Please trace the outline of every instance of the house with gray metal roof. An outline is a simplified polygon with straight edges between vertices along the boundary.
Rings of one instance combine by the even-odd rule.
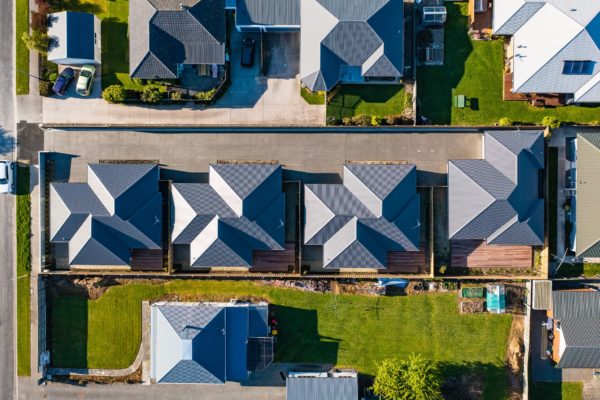
[[[157,253],[162,261],[162,195],[159,191],[159,167],[154,164],[88,164],[87,183],[71,183],[51,182],[50,187],[50,241],[53,245],[57,268],[108,268],[129,269],[133,262],[132,253],[136,250],[144,250]]]
[[[225,0],[129,0],[129,73],[132,78],[151,79],[177,79],[184,65],[221,65],[225,63],[226,19],[225,21]]]
[[[589,290],[554,291],[552,298],[552,310],[547,314],[553,319],[553,331],[554,335],[552,357],[558,368],[600,368],[600,291]]]
[[[419,196],[416,192],[416,166],[411,164],[345,164],[343,170],[343,184],[305,184],[304,189],[305,221],[304,232],[304,246],[317,248],[320,253],[320,267],[326,270],[346,270],[350,269],[371,270],[385,270],[388,265],[388,253],[418,251],[420,243],[420,207]]]
[[[513,246],[538,246],[544,244],[544,205],[543,186],[544,148],[543,133],[539,131],[486,131],[484,137],[484,158],[480,160],[449,160],[448,165],[448,199],[449,237],[451,241],[475,240],[484,242],[488,245]]]
[[[273,361],[273,338],[270,334],[268,315],[268,304],[226,303],[199,303],[159,302],[151,305],[151,345],[151,379],[156,383],[201,384],[223,384],[228,381],[245,382],[252,372],[265,369]]]
[[[228,270],[240,269],[245,270],[252,269],[254,251],[284,251],[285,233],[285,197],[282,191],[282,167],[277,164],[210,164],[209,169],[209,183],[177,183],[172,185],[173,218],[172,239],[175,263],[189,270],[201,270],[222,268]]]
[[[300,31],[300,0],[237,0],[235,9],[236,27],[239,31],[245,32],[262,31],[266,32],[289,31]]]
[[[576,257],[580,257],[588,261],[600,261],[600,228],[597,223],[598,217],[598,200],[600,193],[600,132],[578,133],[576,141],[575,195],[571,196],[570,211],[572,226],[572,241]]]
[[[79,65],[92,64],[99,65],[101,61],[101,28],[100,21],[94,14],[89,13],[66,11],[52,13],[48,15],[48,36],[51,42],[47,56],[48,60],[60,65]]]
[[[339,400],[358,400],[358,374],[355,372],[334,372],[330,373],[324,372],[290,372],[286,381],[286,400],[311,400],[316,399]]]
[[[303,85],[312,91],[328,91],[338,83],[363,83],[371,81],[385,81],[389,83],[399,82],[403,74],[403,38],[404,32],[403,0],[302,0],[301,5],[301,34],[300,77]]]
[[[517,93],[555,93],[567,95],[567,101],[578,103],[600,103],[600,1],[530,0],[512,0],[510,1],[495,1],[493,9],[493,34],[510,36],[510,43],[507,49],[507,57],[512,71],[512,92]]]

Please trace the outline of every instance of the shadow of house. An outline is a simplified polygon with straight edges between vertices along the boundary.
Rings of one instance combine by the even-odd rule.
[[[88,301],[86,297],[72,296],[66,296],[53,298],[49,296],[49,308],[47,326],[49,327],[47,340],[49,345],[51,355],[50,362],[50,366],[54,368],[88,368],[87,352],[88,332]]]
[[[278,337],[276,349],[275,361],[293,363],[337,364],[339,345],[340,340],[336,338],[321,336],[318,330],[318,316],[316,310],[303,309],[279,305],[274,306],[278,322]]]
[[[511,398],[511,395],[508,383],[507,370],[504,366],[504,360],[499,360],[496,364],[476,362],[468,362],[458,363],[444,362],[438,363],[438,367],[443,378],[442,391],[443,398],[447,400],[474,400],[483,398],[496,400]]]

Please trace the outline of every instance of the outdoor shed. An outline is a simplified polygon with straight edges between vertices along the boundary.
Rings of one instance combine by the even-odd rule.
[[[99,65],[101,62],[101,26],[100,21],[94,14],[78,12],[64,11],[60,12],[49,14],[49,22],[48,35],[50,39],[50,46],[48,54],[48,60],[61,65],[79,65],[92,64]]]

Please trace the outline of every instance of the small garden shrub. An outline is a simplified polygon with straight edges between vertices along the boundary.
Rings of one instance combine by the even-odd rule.
[[[48,97],[52,95],[52,89],[53,83],[49,81],[40,81],[39,84],[39,93],[41,96]]]
[[[512,120],[506,117],[502,118],[501,118],[498,123],[499,126],[512,126],[513,123]]]
[[[143,91],[141,95],[141,100],[146,103],[153,104],[157,104],[161,99],[161,94],[159,90],[155,88],[151,87],[146,87]]]
[[[398,115],[390,115],[386,116],[386,124],[389,125],[400,125],[402,122],[402,117]]]
[[[363,126],[369,126],[371,123],[371,118],[369,115],[361,114],[352,117],[352,121],[354,125]]]
[[[183,93],[176,91],[170,93],[170,99],[173,100],[183,100]]]
[[[542,120],[542,125],[548,127],[552,129],[555,129],[560,127],[562,123],[557,117],[553,116],[545,116]]]
[[[53,72],[48,75],[48,80],[53,81],[51,82],[55,82],[58,77],[58,73]]]
[[[195,97],[196,100],[208,101],[212,99],[214,96],[216,92],[216,88],[213,88],[213,89],[206,91],[197,92],[194,97]]]
[[[353,122],[351,117],[343,117],[342,120],[342,125],[346,126],[350,126],[353,125]]]
[[[103,90],[102,95],[103,99],[110,103],[123,103],[126,98],[126,92],[125,88],[121,85],[111,85]]]
[[[381,125],[384,121],[385,120],[381,117],[374,115],[371,118],[370,124],[373,126],[377,126]]]

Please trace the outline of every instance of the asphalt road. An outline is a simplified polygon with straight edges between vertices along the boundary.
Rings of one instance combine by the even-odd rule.
[[[0,269],[2,273],[2,279],[0,279],[0,399],[15,399],[16,380],[15,359],[15,296],[14,261],[15,213],[15,200],[13,195],[0,195],[0,223],[2,227],[3,237],[0,241]],[[14,113],[15,91],[13,77],[14,66],[13,55],[14,36],[13,31],[13,2],[3,3],[0,9],[0,35],[6,40],[0,40],[0,70],[4,72],[0,74],[0,91],[3,95],[0,100],[0,153],[2,158],[13,159],[15,125],[14,120]]]

